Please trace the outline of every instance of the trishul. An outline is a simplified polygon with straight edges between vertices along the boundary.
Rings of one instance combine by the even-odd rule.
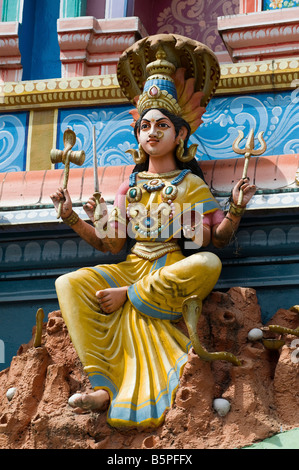
[[[258,133],[258,139],[261,145],[261,148],[256,150],[254,148],[254,130],[250,128],[250,132],[244,149],[240,149],[239,145],[244,136],[243,132],[239,129],[239,135],[233,143],[232,147],[234,151],[238,154],[244,154],[245,159],[242,177],[243,180],[247,177],[247,173],[249,161],[251,156],[258,156],[262,154],[266,151],[267,146],[265,141],[263,137],[263,132]],[[243,198],[243,192],[241,188],[238,201],[238,205],[241,205]]]

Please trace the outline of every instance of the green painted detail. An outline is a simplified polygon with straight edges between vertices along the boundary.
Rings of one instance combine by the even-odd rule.
[[[69,18],[85,16],[86,14],[86,8],[87,0],[62,0],[62,17],[65,18]]]
[[[299,449],[299,428],[295,428],[295,429],[277,434],[261,442],[254,444],[250,446],[244,447],[244,449]]]
[[[20,0],[3,0],[2,13],[1,21],[5,22],[14,21],[20,21],[20,12],[21,4]]]
[[[137,193],[137,190],[135,189],[131,189],[129,193],[129,194],[131,198],[135,198]]]

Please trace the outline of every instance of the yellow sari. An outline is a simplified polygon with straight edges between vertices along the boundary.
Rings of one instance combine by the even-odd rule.
[[[189,339],[173,324],[182,317],[181,306],[186,297],[197,294],[202,300],[210,293],[217,281],[221,270],[221,263],[213,253],[199,252],[185,258],[176,242],[182,215],[185,210],[200,206],[203,214],[219,209],[208,188],[200,178],[190,173],[185,175],[177,187],[176,210],[168,222],[159,227],[158,233],[152,230],[151,237],[139,232],[138,222],[133,222],[137,242],[123,263],[83,268],[75,272],[64,275],[57,279],[56,287],[61,310],[74,346],[94,389],[106,389],[111,397],[107,420],[110,425],[116,427],[141,427],[158,426],[163,422],[165,411],[171,407],[184,365],[187,361],[188,351],[191,346]],[[128,286],[128,298],[122,308],[109,315],[102,314],[95,292],[103,288]],[[147,182],[140,177],[134,187],[138,186],[142,204],[148,209],[151,204],[163,204],[161,197],[162,189],[149,192],[142,186]],[[166,175],[158,177],[166,187],[172,178]],[[130,214],[131,203],[127,201],[126,206]],[[187,200],[188,208],[183,205]]]

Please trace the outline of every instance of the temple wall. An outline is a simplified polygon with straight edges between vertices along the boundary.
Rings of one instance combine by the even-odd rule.
[[[76,209],[83,218],[82,205],[93,192],[91,129],[95,125],[101,189],[111,208],[115,192],[132,167],[132,161],[125,150],[136,145],[131,124],[130,105],[123,96],[118,86],[115,69],[119,54],[134,41],[148,34],[171,32],[190,36],[203,42],[215,50],[221,63],[221,80],[216,94],[209,104],[200,127],[189,142],[198,144],[198,160],[203,169],[206,180],[222,207],[227,208],[231,187],[242,174],[243,157],[232,152],[232,144],[241,129],[246,137],[252,127],[256,135],[263,130],[267,148],[263,156],[251,159],[249,170],[250,179],[257,185],[257,193],[248,207],[236,239],[225,249],[218,253],[223,263],[223,270],[216,289],[225,290],[232,286],[253,287],[257,292],[265,322],[281,307],[286,308],[296,303],[299,282],[298,217],[298,112],[299,57],[296,52],[298,40],[294,34],[292,43],[281,42],[279,50],[285,55],[260,60],[261,48],[256,42],[249,20],[258,13],[275,15],[285,22],[291,14],[279,11],[262,12],[262,3],[257,0],[213,2],[213,11],[209,2],[185,2],[176,0],[144,3],[136,0],[134,10],[129,16],[118,21],[94,10],[95,6],[89,1],[60,2],[55,35],[56,58],[59,72],[56,76],[37,76],[24,79],[23,74],[26,69],[21,60],[22,38],[19,21],[18,0],[13,3],[2,0],[6,20],[1,23],[0,64],[0,194],[0,338],[6,350],[0,358],[0,369],[8,366],[19,345],[30,340],[37,309],[43,306],[46,314],[58,307],[54,285],[55,280],[60,274],[84,266],[120,260],[125,256],[125,251],[116,257],[96,252],[57,219],[49,195],[62,182],[63,166],[54,167],[50,160],[50,149],[63,147],[62,138],[64,131],[69,125],[77,135],[76,149],[85,149],[86,159],[82,168],[71,167],[69,186]],[[242,54],[251,54],[251,60],[239,60],[241,35],[230,35],[225,17],[230,19],[234,27],[242,26],[251,38]],[[289,8],[294,18],[298,18],[298,9]],[[34,74],[42,69],[33,65],[32,70]],[[262,21],[259,31],[267,31]],[[282,29],[277,37],[285,37]],[[234,50],[230,44],[238,44]]]

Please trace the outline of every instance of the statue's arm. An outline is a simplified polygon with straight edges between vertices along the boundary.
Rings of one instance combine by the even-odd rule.
[[[225,246],[230,243],[234,236],[238,228],[241,221],[242,216],[246,209],[246,206],[254,194],[255,194],[256,188],[254,185],[250,185],[247,177],[245,180],[241,179],[235,186],[232,192],[232,199],[229,211],[220,223],[213,225],[211,229],[211,240],[215,247],[220,248]],[[241,206],[237,206],[241,186],[243,193],[243,200]]]
[[[73,210],[72,203],[68,190],[58,188],[56,192],[50,195],[56,210],[58,209],[59,203],[62,199],[63,202],[61,212],[61,219],[72,228],[80,237],[97,250],[104,252],[118,253],[124,246],[126,242],[126,222],[124,217],[123,222],[115,220],[115,218],[108,221],[108,215],[104,199],[101,199],[101,204],[103,207],[103,217],[100,223],[95,227],[81,219]],[[85,211],[93,223],[93,217],[95,205],[95,200],[92,196],[84,206]]]

